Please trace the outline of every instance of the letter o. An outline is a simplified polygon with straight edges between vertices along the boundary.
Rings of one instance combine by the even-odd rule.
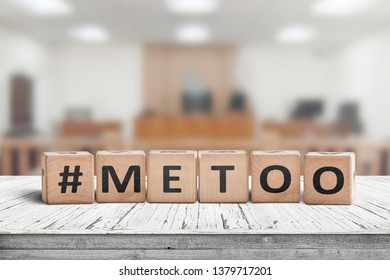
[[[289,170],[285,167],[280,165],[273,165],[267,167],[262,170],[260,177],[260,184],[263,189],[268,192],[273,193],[279,193],[283,192],[287,190],[291,183],[291,174]],[[272,170],[277,170],[281,171],[284,177],[284,181],[281,187],[277,188],[271,188],[268,183],[268,175]]]
[[[344,176],[342,172],[339,168],[333,167],[322,167],[315,172],[313,176],[313,185],[316,191],[322,194],[334,194],[338,192],[343,188],[344,182]],[[325,189],[321,186],[320,179],[323,173],[328,171],[332,172],[336,175],[337,183],[336,181],[336,185],[333,189],[327,190]]]

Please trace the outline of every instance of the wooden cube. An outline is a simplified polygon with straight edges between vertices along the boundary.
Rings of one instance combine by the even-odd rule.
[[[251,171],[252,187],[251,200],[254,202],[300,202],[300,191],[301,157],[299,151],[253,151],[251,157]]]
[[[45,152],[42,156],[42,200],[48,204],[89,204],[94,202],[94,168],[93,155],[88,152],[82,152]]]
[[[236,150],[230,151],[225,150],[209,151],[199,151],[199,183],[199,198],[200,202],[215,202],[213,203],[226,202],[234,203],[243,202],[247,202],[249,198],[248,175],[248,160],[246,151],[240,151]]]
[[[176,150],[172,151],[166,150],[153,150],[148,153],[147,172],[147,202],[154,202],[189,203],[194,203],[197,199],[196,176],[196,171],[197,151],[187,150]]]
[[[307,204],[352,204],[354,196],[355,162],[355,154],[350,152],[310,152],[305,156],[304,171],[304,202]]]
[[[145,190],[145,183],[146,163],[145,165],[146,156],[144,151],[128,150],[130,151],[98,151],[96,155],[96,174],[97,178],[96,201],[99,202],[144,202],[146,197]]]

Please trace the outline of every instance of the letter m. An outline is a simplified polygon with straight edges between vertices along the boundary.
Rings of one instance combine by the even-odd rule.
[[[140,174],[140,166],[130,166],[127,171],[125,177],[121,183],[116,172],[113,166],[103,166],[102,169],[102,192],[104,193],[108,193],[109,191],[109,175],[110,175],[118,192],[120,193],[124,193],[126,189],[133,174],[134,172],[134,192],[140,192],[141,177]]]

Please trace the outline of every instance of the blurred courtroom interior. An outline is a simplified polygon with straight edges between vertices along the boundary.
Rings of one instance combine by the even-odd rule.
[[[87,150],[93,153],[103,149],[242,149],[249,151],[257,149],[299,149],[303,155],[309,151],[352,151],[357,154],[357,175],[390,175],[390,1],[380,0],[126,0],[0,0],[0,175],[19,175],[40,174],[40,156],[43,151],[58,150]]]

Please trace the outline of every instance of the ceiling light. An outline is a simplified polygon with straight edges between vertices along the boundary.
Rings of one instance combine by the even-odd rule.
[[[373,4],[376,0],[321,0],[314,4],[312,8],[312,13],[319,15],[342,16],[348,16],[357,13]]]
[[[104,42],[109,40],[110,36],[107,30],[100,26],[93,24],[85,24],[83,25],[77,26],[69,30],[69,33],[71,37],[77,40],[85,42]]]
[[[12,0],[12,2],[31,13],[39,15],[67,15],[73,13],[73,7],[69,3],[64,0]]]
[[[178,28],[176,31],[176,39],[181,42],[184,43],[194,44],[203,43],[209,40],[210,38],[210,32],[208,28],[202,25],[198,24],[188,24]]]
[[[174,13],[185,14],[201,14],[210,13],[214,12],[217,9],[219,1],[219,0],[165,0],[167,7],[170,11]]]
[[[316,33],[315,29],[309,26],[303,25],[292,25],[284,28],[279,31],[277,35],[277,40],[282,42],[293,43],[301,43],[309,41],[315,37]]]

